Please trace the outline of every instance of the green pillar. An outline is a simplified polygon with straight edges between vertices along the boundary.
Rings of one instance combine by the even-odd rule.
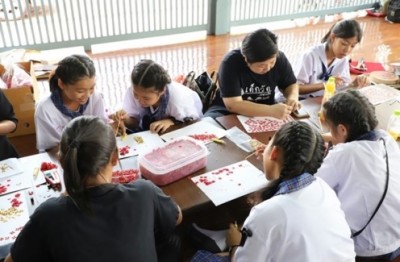
[[[208,26],[207,33],[210,35],[218,35],[225,34],[230,32],[230,22],[231,0],[209,0],[208,21]]]

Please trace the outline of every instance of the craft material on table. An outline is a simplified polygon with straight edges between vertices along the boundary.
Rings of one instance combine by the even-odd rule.
[[[128,169],[124,170],[119,170],[113,171],[112,176],[112,183],[119,183],[123,184],[128,183],[135,181],[140,178],[139,171],[138,169]]]
[[[6,178],[12,176],[23,173],[23,168],[21,164],[18,159],[14,158],[10,158],[0,162],[0,179]]]
[[[5,195],[14,192],[31,187],[32,183],[30,179],[28,178],[23,174],[19,174],[14,176],[3,179],[0,182],[0,195]]]
[[[24,171],[24,173],[28,176],[32,176],[33,178],[33,182],[35,186],[40,185],[46,183],[46,181],[43,172],[54,168],[61,169],[57,160],[52,160],[48,153],[39,153],[41,154],[37,154],[25,157],[20,158],[19,160],[23,167]]]
[[[207,196],[213,203],[217,206],[260,189],[266,186],[268,182],[265,177],[264,173],[246,160],[240,162],[214,170],[210,172],[191,178],[191,179]]]
[[[117,144],[119,151],[119,155],[120,159],[134,156],[145,153],[157,147],[162,146],[164,142],[157,133],[152,133],[149,131],[144,131],[142,132],[136,133],[128,135],[125,137],[117,137]]]
[[[282,125],[288,122],[293,120],[293,118],[289,116],[286,120],[283,120],[271,117],[248,117],[240,115],[236,115],[247,133],[252,133],[269,132],[278,130]]]
[[[141,175],[159,186],[166,185],[193,173],[207,166],[207,156],[209,152],[204,144],[190,137],[181,137],[181,138],[167,142],[164,146],[157,148],[146,154],[140,157],[138,162]]]
[[[247,134],[236,126],[233,127],[227,130],[227,138],[237,145],[238,147],[247,152],[253,152],[258,146],[263,144],[259,141],[254,139]]]
[[[361,93],[365,95],[373,105],[377,105],[387,101],[392,100],[398,98],[400,98],[400,91],[396,90],[396,89],[386,85],[381,84],[379,85],[373,85],[365,87],[358,89]]]
[[[200,121],[184,127],[179,129],[162,135],[161,138],[168,142],[175,139],[186,136],[192,137],[196,140],[206,143],[213,142],[213,140],[218,139],[218,140],[226,135],[226,130],[218,127],[206,121]],[[218,143],[217,141],[214,142]]]
[[[0,246],[2,246],[14,242],[16,238],[26,223],[29,219],[29,214],[27,206],[26,199],[23,192],[14,193],[0,197]]]

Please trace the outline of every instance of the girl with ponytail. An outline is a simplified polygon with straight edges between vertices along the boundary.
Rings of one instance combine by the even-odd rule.
[[[350,236],[350,231],[339,202],[332,189],[321,179],[313,177],[322,163],[325,149],[323,140],[320,134],[305,122],[292,121],[282,126],[277,132],[263,151],[263,165],[266,177],[271,182],[261,194],[262,202],[254,206],[244,224],[241,233],[231,225],[228,235],[228,241],[232,247],[232,261],[338,261],[354,261],[355,256],[353,242]]]
[[[342,89],[349,87],[359,88],[370,84],[368,77],[364,75],[359,75],[353,81],[350,76],[349,56],[354,48],[362,39],[363,33],[360,25],[354,18],[340,21],[333,25],[327,33],[322,39],[320,44],[312,47],[301,55],[294,65],[293,70],[296,76],[299,87],[299,93],[304,98],[311,96],[323,96],[324,84],[331,76],[335,77],[336,87]]]
[[[179,242],[173,234],[176,225],[181,222],[182,216],[180,209],[174,201],[148,180],[140,180],[126,184],[112,184],[112,171],[118,160],[118,153],[114,133],[111,127],[98,117],[88,116],[82,116],[74,119],[68,123],[63,132],[60,145],[60,162],[64,172],[64,181],[66,194],[56,198],[50,198],[36,209],[11,248],[11,253],[5,261],[101,261],[155,261],[179,261]]]
[[[103,96],[95,91],[95,68],[93,62],[89,57],[82,55],[72,55],[61,60],[49,79],[49,83],[51,95],[39,102],[35,112],[35,121],[37,149],[40,151],[49,151],[53,153],[57,152],[61,137],[62,130],[70,121],[76,117],[84,115],[92,115],[100,117],[103,121],[108,122]]]

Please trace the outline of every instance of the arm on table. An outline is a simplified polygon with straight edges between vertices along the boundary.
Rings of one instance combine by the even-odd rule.
[[[286,100],[286,104],[291,107],[291,112],[297,110],[299,107],[299,87],[297,83],[295,83],[290,85],[283,90],[283,95],[285,96]]]
[[[288,105],[280,103],[272,105],[268,105],[260,104],[248,101],[244,101],[241,96],[236,97],[222,98],[225,105],[230,112],[247,116],[270,116],[281,119],[285,119],[292,111],[292,107]]]
[[[312,84],[299,84],[299,93],[303,95],[306,94],[312,93],[317,91],[324,90],[324,84],[322,83],[316,83]]]

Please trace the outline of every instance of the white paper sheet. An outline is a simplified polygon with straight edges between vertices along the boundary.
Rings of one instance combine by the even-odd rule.
[[[14,158],[11,158],[0,161],[0,179],[6,178],[12,176],[19,174],[20,174],[23,172],[23,168],[21,164],[18,159]]]
[[[293,118],[289,116],[289,118],[285,120],[283,120],[271,117],[250,117],[239,115],[237,116],[242,125],[245,129],[247,133],[255,133],[266,132],[275,131],[279,129],[282,125],[288,122],[293,120]]]
[[[395,99],[400,97],[400,91],[399,91],[392,87],[380,84],[381,85],[373,85],[365,87],[358,89],[361,93],[365,95],[373,105],[377,105],[387,101]]]
[[[16,238],[26,223],[29,219],[29,214],[25,196],[23,192],[18,192],[6,195],[0,197],[0,246],[2,246],[14,242]]]
[[[128,135],[124,138],[120,137],[117,137],[117,144],[120,151],[120,159],[143,154],[155,148],[162,146],[165,142],[161,139],[159,135],[155,133],[151,133],[150,131],[145,131],[141,132]],[[124,147],[128,147],[128,153],[122,155],[120,150]],[[144,142],[138,143],[135,139],[140,139]]]
[[[28,188],[32,186],[32,180],[31,180],[24,174],[21,174],[17,175],[0,180],[0,195],[5,195]]]
[[[266,186],[268,182],[265,177],[264,173],[246,160],[227,166],[218,169],[192,178],[191,179],[207,196],[213,203],[217,206],[260,189]]]
[[[211,138],[223,138],[226,134],[226,130],[222,129],[207,121],[200,121],[193,124],[184,127],[179,129],[162,135],[161,138],[167,142],[184,136],[188,136],[200,141],[207,143],[212,142]]]

